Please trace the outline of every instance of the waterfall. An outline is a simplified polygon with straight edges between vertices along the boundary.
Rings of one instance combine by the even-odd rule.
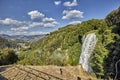
[[[84,40],[82,47],[82,51],[79,62],[82,66],[84,70],[88,71],[86,72],[91,72],[92,70],[91,66],[90,65],[90,61],[89,63],[90,60],[89,59],[91,55],[91,54],[93,51],[97,41],[98,40],[95,34],[96,33],[91,33],[87,35]]]

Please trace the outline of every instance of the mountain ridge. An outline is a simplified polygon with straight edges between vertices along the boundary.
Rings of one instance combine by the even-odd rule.
[[[46,34],[38,35],[10,35],[4,34],[0,34],[0,36],[1,36],[7,39],[17,40],[30,41],[37,40],[44,37],[45,35]]]

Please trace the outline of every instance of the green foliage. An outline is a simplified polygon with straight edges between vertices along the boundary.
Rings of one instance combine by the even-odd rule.
[[[71,47],[70,48],[68,51],[69,58],[69,62],[68,63],[72,65],[77,65],[79,62],[79,57],[81,52],[81,48],[80,50],[81,45],[78,43],[75,44]]]
[[[116,25],[120,25],[120,6],[119,8],[113,11],[109,14],[107,15],[106,19],[105,19],[107,23],[109,26]]]
[[[78,65],[79,63],[79,59],[81,51],[82,41],[83,41],[82,39],[83,35],[84,35],[89,32],[89,33],[94,32],[100,31],[99,32],[103,29],[104,29],[104,30],[108,28],[107,25],[104,20],[92,19],[93,20],[89,20],[84,22],[80,24],[74,25],[69,25],[63,28],[61,28],[56,31],[52,32],[43,38],[44,39],[39,40],[36,42],[31,43],[31,50],[26,50],[22,51],[20,55],[19,56],[19,62],[17,63],[24,64],[28,64],[37,65],[35,64],[46,65],[50,64],[57,65],[62,65],[60,66],[67,65]],[[35,57],[37,57],[36,59],[39,59],[39,63],[36,62],[32,63],[31,59],[35,59]],[[40,50],[40,56],[33,56],[36,55],[37,55],[37,52],[38,54]],[[37,60],[33,60],[35,61]]]
[[[52,55],[50,56],[49,61],[50,59],[50,64],[61,66],[67,65],[66,64],[67,59],[66,61],[66,59],[67,55],[63,54],[64,53],[59,50],[55,50],[57,51],[54,51]]]
[[[30,54],[26,57],[24,57],[26,58],[22,60],[18,63],[21,64],[26,65],[24,64],[31,65],[40,65],[42,61],[41,61],[39,57],[40,55],[39,56],[36,52],[36,54]]]
[[[107,45],[114,42],[113,38],[114,40],[114,34],[110,32],[112,31],[108,30],[107,30],[105,31],[104,32],[102,35],[98,33],[97,35],[98,39],[98,41],[96,45],[95,50],[94,50],[92,55],[91,58],[91,65],[94,71],[94,72],[98,78],[104,77],[105,73],[104,75],[105,72],[104,71],[105,66],[104,68],[104,61],[105,63],[104,58],[106,58],[109,53],[109,50],[107,49]]]
[[[18,59],[17,55],[14,53],[16,52],[11,49],[6,49],[2,50],[4,49],[0,50],[0,65],[6,65],[16,63]]]
[[[100,31],[99,29],[97,36],[98,38],[98,42],[94,51],[91,57],[91,64],[94,71],[94,72],[98,78],[104,78],[109,80],[109,78],[114,78],[116,73],[115,72],[115,64],[120,58],[120,53],[119,55],[120,51],[119,52],[120,48],[119,44],[120,36],[120,21],[119,23],[120,19],[120,8],[118,9],[113,11],[107,16],[105,20],[106,20],[107,24],[110,27],[105,30]],[[117,76],[118,80],[120,77],[120,76]],[[120,75],[119,72],[118,75]],[[119,69],[118,71],[120,71]]]

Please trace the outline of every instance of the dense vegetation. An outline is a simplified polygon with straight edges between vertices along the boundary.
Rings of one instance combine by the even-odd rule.
[[[12,49],[4,48],[6,49],[2,49],[2,51],[0,48],[0,65],[5,65],[12,64],[16,62],[17,62],[18,58],[18,56],[16,55],[14,50]]]
[[[113,11],[109,14],[107,15],[105,19],[100,19],[102,20],[96,19],[94,19],[82,22],[81,24],[73,25],[69,25],[65,27],[61,28],[60,28],[56,31],[52,32],[41,39],[37,41],[30,44],[30,47],[23,49],[22,48],[19,55],[18,53],[18,58],[17,57],[15,54],[13,54],[15,59],[13,61],[9,60],[11,57],[8,58],[8,57],[2,58],[1,55],[2,52],[0,52],[0,60],[3,61],[12,61],[10,62],[6,62],[7,64],[12,62],[13,64],[18,59],[18,63],[17,61],[18,64],[31,65],[57,65],[61,66],[70,65],[78,65],[79,63],[79,59],[81,51],[82,44],[84,40],[83,41],[83,36],[93,32],[97,34],[98,40],[97,44],[91,56],[91,65],[93,69],[93,74],[94,72],[98,79],[99,78],[107,78],[107,79],[115,77],[115,64],[120,58],[120,16],[120,8],[117,8],[119,9]],[[9,53],[15,53],[12,51],[7,51],[9,57],[10,55]],[[120,68],[120,64],[119,63],[118,68]],[[118,77],[116,78],[120,78],[120,76],[116,76]],[[118,73],[119,75],[120,75],[120,73]]]
[[[82,40],[82,36],[88,33],[85,32],[91,33],[92,32],[97,32],[99,29],[99,32],[102,32],[107,27],[104,20],[100,20],[94,19],[92,20],[86,21],[80,24],[74,25],[69,25],[54,32],[52,32],[49,34],[44,38],[32,44],[31,43],[31,48],[27,50],[22,52],[22,54],[20,54],[19,59],[20,59],[19,63],[24,64],[28,64],[37,65],[35,64],[46,65],[52,64],[57,65],[77,65],[79,61],[79,57],[81,52]],[[36,60],[33,60],[34,59]]]
[[[15,51],[14,50],[14,49],[18,49],[20,46],[15,42],[17,41],[10,40],[0,37],[0,65],[5,65],[12,64],[16,62],[17,62],[18,58],[18,56],[17,56]]]
[[[91,57],[91,64],[93,68],[94,72],[98,78],[105,78],[109,79],[110,78],[114,78],[116,74],[115,70],[116,72],[115,66],[116,62],[120,59],[120,53],[119,55],[120,51],[120,8],[117,8],[119,9],[113,11],[109,14],[107,16],[105,19],[105,20],[107,24],[108,28],[103,31],[103,33],[97,34],[98,38],[98,41],[95,49]],[[118,66],[118,74],[117,78],[119,78],[120,80],[120,71],[119,67],[120,69],[120,64],[116,65]]]

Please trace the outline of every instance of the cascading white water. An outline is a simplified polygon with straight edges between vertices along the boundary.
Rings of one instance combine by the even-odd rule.
[[[96,44],[97,40],[98,40],[95,34],[96,33],[91,33],[86,36],[82,46],[82,51],[79,62],[82,66],[84,70],[88,71],[86,72],[91,72],[92,70],[91,65],[90,67],[90,62],[89,61],[91,60],[89,60],[92,53]]]

